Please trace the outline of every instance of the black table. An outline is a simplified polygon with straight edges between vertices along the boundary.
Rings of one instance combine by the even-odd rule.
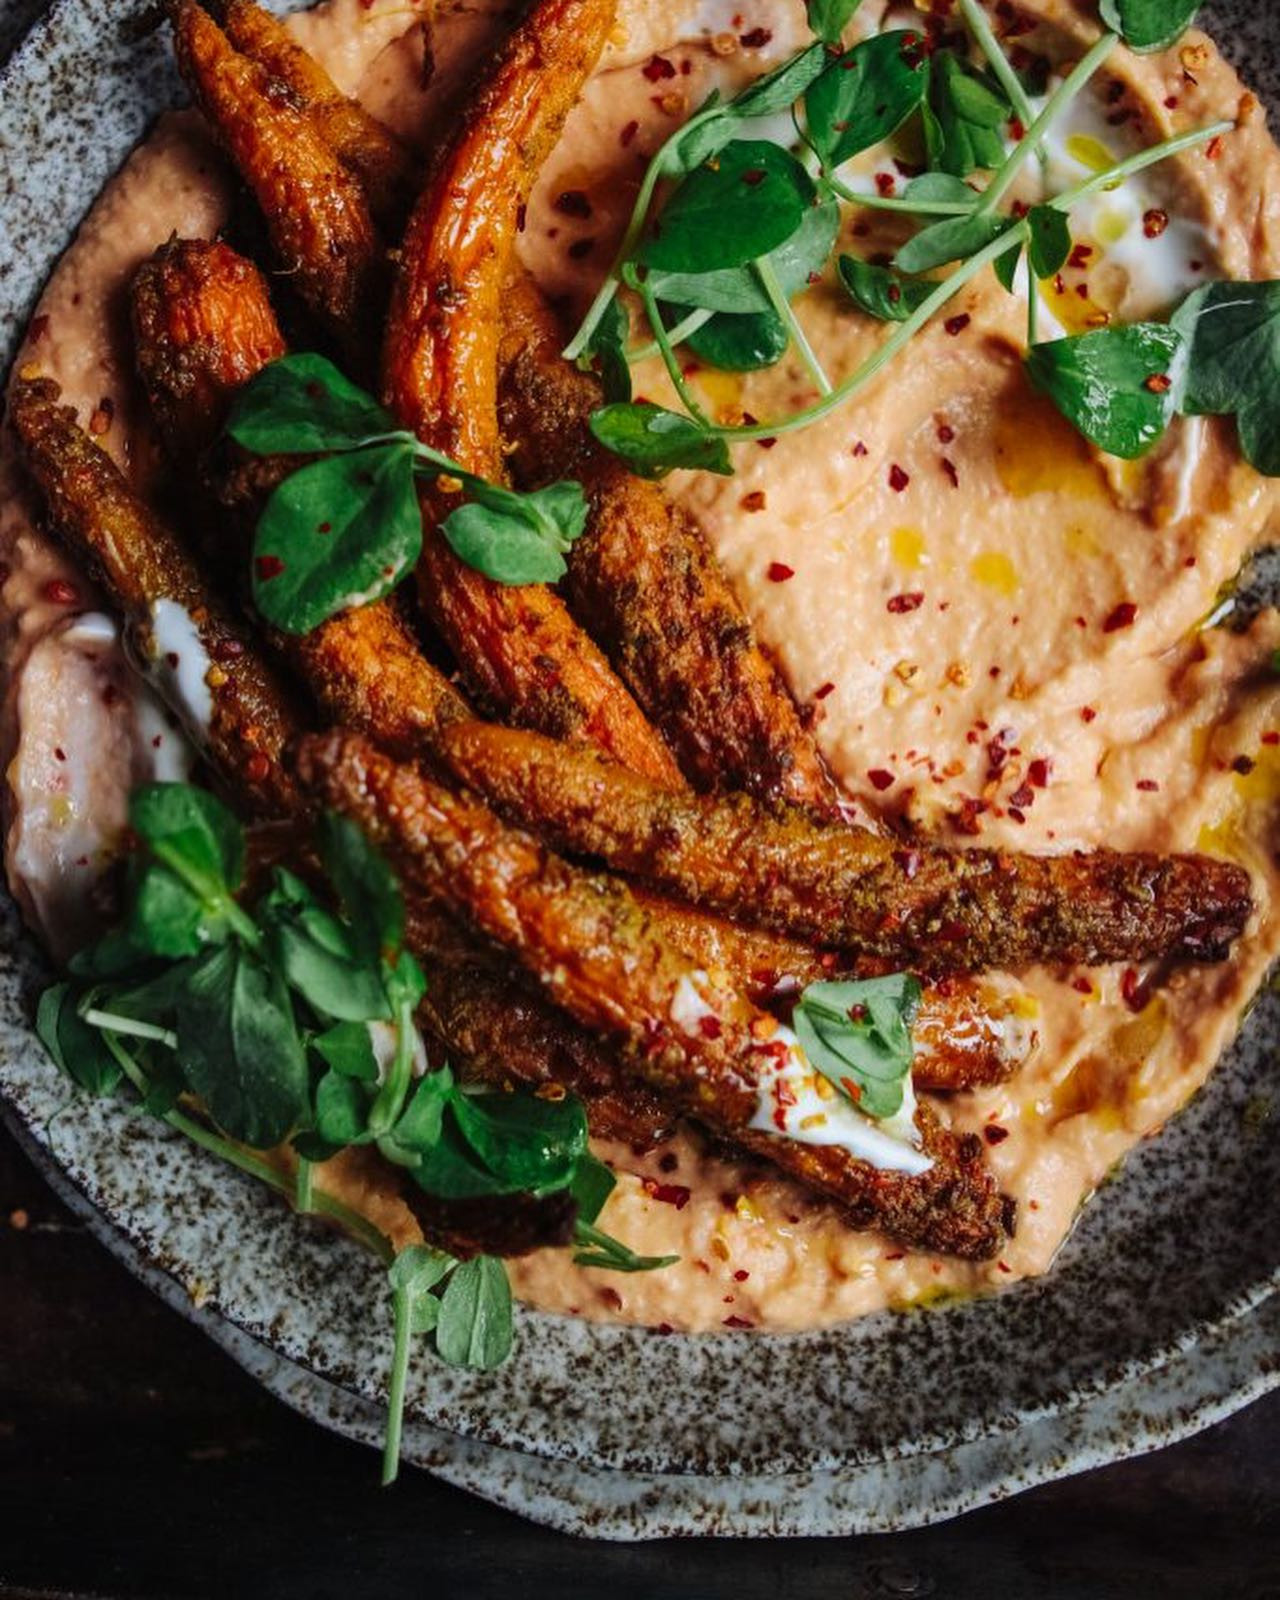
[[[220,1600],[434,1596],[509,1600],[517,1584],[521,1600],[606,1595],[612,1600],[768,1600],[816,1596],[837,1600],[1025,1600],[1046,1596],[1085,1600],[1280,1600],[1280,1476],[1276,1472],[1280,1393],[1193,1440],[1158,1454],[1055,1484],[939,1527],[903,1535],[832,1541],[694,1541],[628,1546],[578,1542],[534,1527],[410,1470],[393,1491],[378,1490],[376,1456],[305,1423],[259,1389],[206,1339],[132,1280],[60,1205],[6,1135],[0,1134],[0,1594]]]

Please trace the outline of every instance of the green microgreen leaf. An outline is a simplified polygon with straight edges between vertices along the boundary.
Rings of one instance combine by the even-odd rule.
[[[1269,476],[1280,476],[1280,282],[1214,283],[1192,293],[1172,319],[1172,327],[1183,336],[1188,354],[1182,409],[1191,414],[1236,414],[1242,454],[1257,470]]]
[[[895,258],[895,264],[901,271],[913,274],[925,272],[949,262],[974,255],[998,238],[1012,226],[1011,219],[997,215],[975,214],[970,216],[947,217],[927,227],[902,246]]]
[[[1101,0],[1100,13],[1106,26],[1121,34],[1130,47],[1140,53],[1163,51],[1174,44],[1193,23],[1201,7],[1201,0]]]
[[[815,44],[750,83],[724,110],[738,120],[767,117],[786,111],[796,104],[826,67],[827,55],[821,44]],[[854,0],[849,14],[860,1]]]
[[[605,1204],[616,1187],[617,1181],[610,1168],[587,1150],[580,1157],[570,1189],[577,1206],[579,1223],[590,1224],[596,1222]]]
[[[354,821],[333,812],[325,812],[319,820],[316,832],[317,846],[326,874],[336,889],[362,958],[395,960],[403,945],[405,917],[403,896],[398,881],[385,859]]]
[[[442,1298],[435,1332],[437,1352],[448,1364],[482,1370],[493,1370],[505,1360],[512,1345],[513,1329],[510,1286],[504,1263],[492,1257],[483,1256],[461,1263],[449,1277]]]
[[[686,337],[684,343],[703,363],[718,370],[742,372],[764,369],[776,364],[786,352],[790,344],[790,333],[777,314],[770,310],[746,315],[716,314]]]
[[[896,30],[869,38],[831,62],[806,92],[804,105],[809,139],[826,167],[837,167],[854,155],[888,138],[922,104],[928,84],[928,60],[922,34],[912,30]]]
[[[645,284],[656,298],[673,304],[732,314],[746,314],[772,311],[772,304],[751,265],[707,273],[651,273]],[[838,203],[829,200],[807,208],[795,233],[766,257],[788,298],[802,291],[825,266],[838,233],[840,219]]]
[[[378,1066],[369,1029],[365,1022],[339,1022],[323,1032],[310,1037],[310,1046],[333,1071],[353,1079],[369,1084],[375,1083],[378,1076]]]
[[[453,1075],[447,1066],[423,1077],[417,1085],[395,1125],[391,1136],[402,1164],[414,1165],[440,1142],[444,1112],[452,1097],[454,1086]]]
[[[932,59],[925,122],[926,142],[931,165],[960,180],[974,172],[997,168],[1004,160],[1004,131],[1014,111],[1007,100],[989,79],[950,50],[938,51]]]
[[[188,1087],[204,1102],[215,1122],[227,1135],[259,1150],[279,1144],[307,1115],[309,1086],[305,1057],[283,979],[252,952],[230,944],[211,951],[193,965],[176,1016],[179,1064]]]
[[[863,311],[879,320],[905,321],[937,287],[931,281],[913,281],[890,268],[879,266],[845,255],[840,257],[838,267],[840,278],[850,295]]]
[[[844,30],[863,0],[807,0],[806,10],[808,26],[819,39],[830,45],[839,45]]]
[[[948,173],[935,171],[921,174],[908,182],[902,192],[902,199],[920,204],[933,203],[975,207],[981,196],[963,180]]]
[[[1066,339],[1035,345],[1026,356],[1026,367],[1034,386],[1049,396],[1065,417],[1101,450],[1125,459],[1134,459],[1146,453],[1161,438],[1178,406],[1182,383],[1180,358],[1185,348],[1180,334],[1168,325],[1149,323],[1109,327]]]
[[[514,585],[557,581],[567,570],[563,554],[585,529],[588,511],[584,492],[578,483],[561,482],[524,495],[472,480],[473,500],[450,513],[440,528],[455,554],[470,566],[501,583]]]
[[[155,861],[146,861],[135,857],[130,862],[132,889],[129,916],[122,930],[135,961],[146,955],[174,959],[197,954],[209,943],[219,942],[227,932],[226,918],[168,868]]]
[[[599,372],[606,403],[624,403],[630,401],[632,394],[631,374],[626,352],[630,329],[630,321],[625,306],[615,296],[604,309],[577,359],[580,370]]]
[[[590,430],[599,441],[625,461],[640,476],[656,478],[679,468],[708,470],[726,476],[733,475],[726,444],[717,434],[711,433],[690,418],[648,402],[635,402],[625,405],[607,406],[591,415]]]
[[[151,783],[135,789],[130,797],[129,820],[131,828],[159,859],[165,862],[197,893],[214,900],[239,888],[244,878],[245,836],[233,814],[211,793],[195,786],[177,783]]]
[[[757,140],[733,140],[716,157],[694,170],[677,188],[638,251],[638,259],[652,269],[675,273],[702,273],[741,266],[775,249],[796,232],[815,197],[814,185],[798,159],[775,144]]]
[[[336,1149],[368,1142],[370,1138],[367,1123],[369,1107],[368,1099],[355,1079],[332,1070],[323,1075],[317,1083],[314,1097],[313,1130],[323,1142]]]
[[[906,974],[900,973],[874,979],[810,983],[796,1005],[793,1026],[810,1062],[849,1097],[867,1116],[889,1118],[901,1111],[914,1053],[910,1027],[922,995],[918,981]]]
[[[371,396],[350,381],[331,361],[312,353],[299,353],[279,358],[260,371],[237,395],[227,425],[227,433],[244,448],[259,455],[303,453],[308,454],[348,450],[372,437],[394,431],[393,420]]]
[[[101,1033],[83,1020],[77,1008],[78,994],[68,982],[60,982],[44,990],[39,1001],[36,1020],[36,1033],[60,1070],[78,1086],[93,1095],[105,1095],[115,1091],[123,1075],[120,1066],[103,1041]]]
[[[541,1194],[564,1187],[572,1181],[577,1163],[587,1148],[587,1124],[581,1102],[569,1095],[558,1101],[527,1093],[458,1094],[453,1097],[451,1105],[460,1130],[473,1152],[505,1187]]]
[[[281,867],[273,872],[272,887],[257,907],[257,919],[264,933],[269,953],[287,982],[321,1015],[354,1023],[388,1017],[392,1012],[379,968],[363,957],[349,928],[320,904],[307,885]]]
[[[577,1266],[631,1273],[659,1270],[677,1262],[680,1258],[675,1255],[657,1257],[638,1255],[622,1242],[588,1224],[580,1219],[575,1227],[574,1240],[578,1247],[573,1258]]]
[[[421,551],[422,527],[415,483],[413,443],[402,440],[323,458],[290,475],[274,490],[258,521],[253,550],[252,591],[255,605],[265,621],[289,634],[306,634],[342,610],[371,603],[389,593],[413,567]]]
[[[1053,278],[1063,267],[1071,253],[1072,243],[1068,219],[1062,212],[1049,206],[1041,205],[1032,208],[1026,217],[1030,233],[1028,252],[1031,273],[1040,280]]]

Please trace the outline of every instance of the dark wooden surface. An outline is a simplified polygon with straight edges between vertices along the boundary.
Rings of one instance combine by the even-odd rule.
[[[536,1528],[410,1471],[393,1491],[379,1491],[375,1455],[326,1435],[264,1394],[207,1340],[133,1281],[62,1208],[8,1138],[0,1132],[0,1594],[219,1600],[434,1596],[472,1600],[677,1597],[681,1600],[893,1600],[929,1596],[944,1600],[1135,1600],[1280,1600],[1280,1483],[1276,1469],[1280,1396],[1274,1396],[1201,1436],[1159,1454],[1050,1486],[936,1528],[884,1538],[794,1542],[697,1541],[629,1546],[583,1543]]]

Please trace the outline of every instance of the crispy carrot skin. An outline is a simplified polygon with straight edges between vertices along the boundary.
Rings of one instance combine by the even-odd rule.
[[[260,206],[275,251],[301,297],[326,324],[331,334],[353,356],[367,362],[371,336],[369,317],[380,302],[383,265],[364,189],[300,110],[283,95],[266,69],[236,52],[225,34],[195,0],[168,0],[179,67],[195,101]]]
[[[208,446],[222,424],[235,391],[286,349],[260,272],[224,244],[200,240],[173,240],[139,269],[131,289],[138,364],[164,443],[179,464],[189,460],[192,446]],[[331,718],[365,729],[398,754],[410,758],[429,745],[439,724],[468,715],[467,704],[438,669],[425,659],[397,606],[388,601],[342,613],[305,636],[274,639]],[[237,526],[246,534],[269,489],[296,464],[291,458],[263,460],[244,472],[222,445],[206,459],[215,494],[224,487],[228,468],[240,488],[252,481],[252,504],[240,505],[240,519],[225,518],[219,530],[224,543]],[[232,539],[235,566],[248,560],[243,539]]]
[[[318,799],[353,816],[391,856],[403,874],[513,953],[542,982],[551,998],[582,1023],[621,1040],[633,1070],[689,1114],[834,1200],[855,1226],[877,1226],[910,1244],[981,1260],[998,1252],[1005,1238],[1007,1208],[982,1160],[981,1141],[950,1134],[923,1108],[919,1124],[934,1165],[919,1177],[880,1171],[838,1146],[810,1146],[751,1129],[758,1104],[758,1062],[770,1021],[733,990],[716,990],[719,1037],[677,1026],[672,1017],[681,980],[696,976],[690,963],[655,935],[649,918],[621,884],[571,868],[526,834],[502,826],[483,805],[444,789],[410,767],[396,765],[358,735],[335,733],[304,739],[299,756],[299,778]]]
[[[131,310],[140,375],[163,435],[175,459],[190,464],[212,444],[224,422],[232,395],[254,374],[286,351],[262,275],[254,264],[220,242],[173,239],[162,246],[135,274],[131,288]]]
[[[236,50],[260,66],[287,89],[316,132],[362,185],[375,220],[394,237],[402,227],[413,200],[414,160],[407,148],[380,122],[355,101],[342,94],[323,67],[293,39],[286,27],[272,14],[250,0],[210,0],[204,8],[217,20]]]
[[[70,551],[116,603],[124,619],[125,635],[136,660],[150,663],[156,656],[154,607],[169,600],[187,611],[211,665],[204,679],[213,701],[208,728],[195,730],[211,760],[251,811],[273,815],[297,810],[301,797],[281,757],[301,725],[295,702],[253,648],[243,629],[213,600],[180,541],[131,491],[113,462],[76,423],[74,410],[61,406],[59,386],[47,379],[19,378],[11,393],[9,416],[21,444],[26,465],[43,494],[54,525]]]
[[[603,400],[597,381],[560,358],[561,332],[532,279],[517,271],[504,298],[504,333],[499,362],[503,431],[514,443],[513,470],[531,485],[571,477],[583,482],[590,499],[589,527],[568,556],[570,607],[603,647],[634,694],[674,751],[686,776],[699,790],[741,790],[798,805],[825,817],[842,815],[838,790],[773,661],[762,650],[750,623],[696,523],[655,484],[639,479],[592,437],[587,421]]]
[[[507,474],[497,420],[496,364],[502,289],[514,247],[517,213],[613,23],[614,0],[539,0],[500,52],[452,145],[437,163],[410,221],[393,295],[384,351],[384,397],[398,421],[478,475],[502,482]],[[560,598],[544,586],[507,587],[494,583],[458,560],[434,527],[454,502],[448,495],[423,495],[426,535],[418,589],[425,610],[457,659],[474,691],[495,711],[563,737],[598,743],[625,763],[671,785],[680,782],[675,762],[593,642],[574,623]]]
[[[1202,856],[1171,856],[1103,851],[1049,857],[904,845],[841,826],[814,822],[793,811],[773,811],[746,796],[710,797],[671,794],[585,750],[567,749],[537,735],[465,723],[445,735],[452,768],[509,816],[532,819],[557,848],[601,860],[677,895],[808,941],[896,961],[931,972],[967,971],[1045,961],[1083,963],[1177,957],[1206,961],[1224,957],[1252,910],[1248,875],[1239,867]]]

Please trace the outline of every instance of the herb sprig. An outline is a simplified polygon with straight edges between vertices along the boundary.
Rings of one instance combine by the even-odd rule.
[[[410,1336],[433,1332],[437,1353],[448,1363],[487,1368],[504,1361],[512,1344],[511,1294],[502,1261],[484,1256],[465,1262],[425,1245],[397,1255],[380,1232],[316,1182],[315,1166],[352,1147],[373,1146],[432,1198],[444,1201],[526,1195],[536,1200],[567,1192],[575,1206],[574,1258],[583,1266],[626,1272],[653,1270],[676,1259],[639,1256],[597,1226],[616,1179],[588,1150],[585,1112],[576,1097],[478,1091],[457,1081],[446,1064],[429,1068],[414,1017],[428,980],[403,944],[405,916],[402,893],[388,866],[351,821],[328,814],[318,824],[313,848],[324,878],[318,887],[278,865],[252,904],[246,905],[246,837],[233,815],[208,791],[181,784],[150,784],[132,795],[128,819],[141,847],[127,861],[123,916],[115,927],[72,959],[69,978],[46,989],[39,1002],[36,1031],[63,1072],[85,1091],[100,1096],[130,1085],[142,1109],[307,1210],[337,1221],[389,1268],[395,1330],[384,1481],[396,1475]]]
[[[384,597],[411,571],[421,551],[422,526],[416,480],[432,480],[440,491],[469,497],[443,520],[440,531],[461,560],[504,585],[553,582],[565,574],[564,555],[586,527],[586,499],[579,483],[563,482],[522,494],[464,471],[456,462],[395,427],[389,414],[326,358],[301,352],[266,366],[238,395],[226,431],[241,447],[257,455],[316,455],[320,458],[301,466],[276,487],[259,518],[253,549],[252,588],[254,603],[266,622],[290,634],[306,634],[337,613]]]
[[[646,476],[689,467],[731,475],[730,443],[791,433],[818,421],[865,390],[932,318],[989,265],[1011,291],[1019,258],[1026,254],[1031,279],[1053,278],[1072,250],[1069,214],[1077,203],[1156,164],[1207,143],[1235,126],[1227,120],[1183,133],[1115,163],[1027,211],[1001,209],[1027,161],[1044,156],[1044,138],[1123,38],[1136,49],[1164,48],[1190,24],[1197,6],[1140,0],[1103,0],[1104,33],[1036,112],[1027,88],[1001,49],[979,0],[962,0],[960,11],[982,60],[950,48],[927,49],[922,35],[905,30],[876,34],[843,50],[840,35],[858,6],[810,5],[809,22],[819,40],[726,103],[714,96],[657,151],[649,164],[616,260],[565,355],[604,373],[607,403],[591,418],[595,437]],[[1133,455],[1152,447],[1178,409],[1234,411],[1240,418],[1243,449],[1256,466],[1280,456],[1276,388],[1262,383],[1238,394],[1203,341],[1188,337],[1207,302],[1194,296],[1170,325],[1114,326],[1046,345],[1038,343],[1038,294],[1028,291],[1028,374],[1084,435],[1112,453]],[[861,312],[899,325],[849,376],[833,385],[789,304],[827,265],[838,224],[837,201],[908,213],[925,225],[900,249],[892,268],[841,255],[837,275]],[[739,372],[771,364],[793,347],[819,392],[816,401],[787,416],[722,425],[706,413],[676,348],[684,342],[701,361]],[[916,117],[930,165],[897,195],[855,192],[838,174],[843,163],[887,138]],[[778,147],[744,135],[747,118],[790,105],[809,157],[803,164]],[[631,400],[629,365],[655,354],[661,356],[684,410]],[[628,319],[616,300],[623,285],[637,293],[652,340],[628,351]],[[1274,301],[1263,285],[1248,337],[1269,351]],[[653,216],[659,185],[673,184],[664,209]],[[1015,118],[1023,127],[1010,148],[1004,141]]]

